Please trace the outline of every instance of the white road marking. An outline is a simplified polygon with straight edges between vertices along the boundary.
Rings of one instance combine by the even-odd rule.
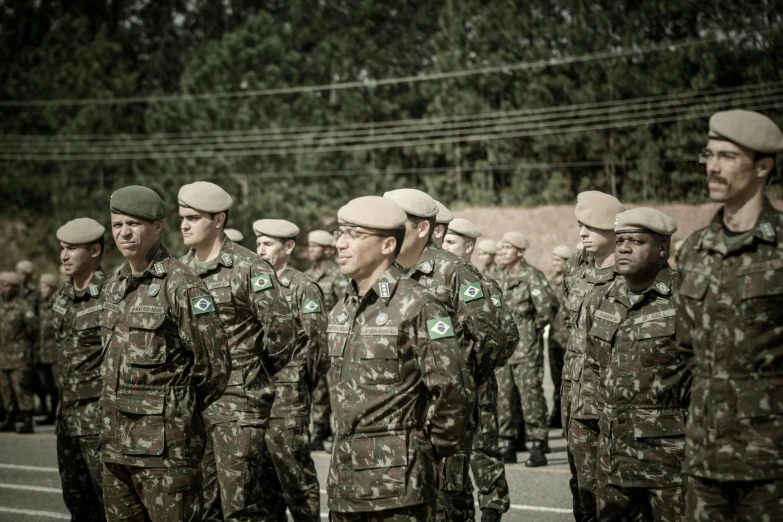
[[[5,489],[19,490],[39,492],[47,493],[51,493],[62,494],[62,490],[59,488],[53,488],[36,486],[24,485],[12,484],[0,483],[0,488]]]
[[[71,520],[71,516],[60,513],[46,511],[30,510],[26,509],[12,508],[4,507],[0,506],[0,513],[7,513],[51,518],[67,520]]]
[[[574,513],[572,509],[557,508],[537,506],[525,505],[512,504],[509,506],[513,509],[516,509],[530,511],[559,513],[570,514]]]
[[[59,473],[59,468],[32,466],[24,465],[4,464],[0,464],[0,469],[10,469],[24,471],[48,472]]]

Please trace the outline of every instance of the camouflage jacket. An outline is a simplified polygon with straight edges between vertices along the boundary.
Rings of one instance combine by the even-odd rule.
[[[33,349],[39,330],[38,316],[30,301],[19,296],[12,301],[3,301],[0,305],[0,370],[32,370],[33,358]]]
[[[207,409],[208,423],[214,424],[238,421],[244,425],[266,426],[270,417],[275,394],[275,388],[271,376],[285,367],[295,352],[297,333],[294,318],[271,265],[253,252],[233,242],[225,237],[220,253],[205,265],[195,269],[195,250],[190,250],[180,261],[196,272],[208,289],[227,337],[231,363],[228,385],[223,395]]]
[[[288,265],[282,271],[279,275],[281,290],[296,317],[299,333],[296,350],[290,362],[273,376],[276,392],[271,416],[273,424],[293,427],[310,424],[311,395],[319,379],[329,370],[329,358],[326,352],[326,330],[328,318],[324,305],[324,297],[318,285],[308,276]]]
[[[106,281],[102,328],[105,357],[102,368],[103,388],[101,403],[103,418],[102,441],[102,461],[144,467],[199,466],[204,449],[205,433],[201,415],[226,389],[230,363],[226,336],[206,286],[191,269],[171,256],[163,246],[157,245],[151,251],[149,266],[140,274],[133,275],[126,260],[117,274]]]
[[[106,276],[99,268],[93,275],[85,289],[76,291],[72,277],[54,294],[52,305],[53,318],[52,325],[58,348],[58,360],[60,367],[60,386],[61,400],[58,413],[57,432],[70,436],[96,435],[101,432],[100,398],[102,390],[101,368],[104,360],[104,352],[101,340],[101,326]]]
[[[636,296],[629,291],[625,278],[618,277],[591,298],[586,306],[585,327],[587,331],[585,354],[589,363],[600,377],[598,476],[600,480],[620,486],[661,488],[683,485],[683,468],[686,401],[687,393],[680,385],[686,374],[686,363],[674,339],[675,323],[674,294],[677,289],[677,274],[666,265],[647,290]]]
[[[448,311],[456,316],[455,333],[462,345],[468,361],[475,359],[475,367],[470,370],[482,383],[496,366],[496,361],[503,356],[506,344],[503,331],[499,326],[498,313],[491,299],[492,293],[480,272],[472,265],[452,253],[438,247],[430,240],[420,258],[417,265],[409,270],[407,275],[423,286],[438,298]]]
[[[723,209],[719,210],[708,226],[689,237],[679,251],[677,259],[682,281],[677,297],[677,339],[687,356],[693,373],[693,383],[686,437],[686,468],[689,474],[724,481],[783,479],[783,215],[767,200],[754,228],[730,248],[726,244],[723,231]]]
[[[548,337],[550,343],[554,343],[565,349],[567,345],[569,335],[565,319],[566,307],[565,299],[564,282],[563,273],[553,276],[549,281],[550,287],[553,291],[557,299],[559,307],[557,313],[554,317],[551,323]]]
[[[331,366],[329,371],[336,435],[327,485],[329,508],[339,512],[383,510],[434,501],[438,485],[436,464],[441,458],[468,452],[470,447],[469,421],[474,402],[472,382],[447,309],[430,292],[402,274],[395,264],[383,273],[366,295],[360,297],[353,282],[346,288],[346,294],[329,315],[328,344]]]
[[[572,417],[578,419],[598,419],[598,410],[597,397],[600,376],[585,359],[586,329],[585,324],[588,318],[588,313],[585,307],[590,298],[615,279],[618,275],[614,267],[596,269],[593,257],[587,253],[579,252],[566,262],[564,269],[565,318],[569,334],[564,361],[562,377],[563,381],[570,381],[569,399]]]
[[[34,283],[32,282],[22,288],[19,297],[23,300],[27,301],[30,307],[37,312],[39,308],[41,301],[41,296],[39,292]]]
[[[499,326],[504,334],[504,343],[503,348],[498,354],[495,360],[495,367],[498,368],[504,366],[515,352],[520,340],[519,330],[509,307],[506,305],[500,285],[496,280],[482,273],[483,280],[489,288],[491,293],[491,301],[496,308],[497,317]]]
[[[55,330],[54,329],[54,322],[53,299],[45,300],[41,299],[38,311],[40,324],[35,363],[38,364],[56,364],[58,361],[58,349]]]
[[[341,272],[337,263],[331,260],[326,260],[323,272],[313,267],[310,268],[303,273],[314,280],[321,289],[324,295],[325,306],[325,310],[327,314],[343,296],[348,280]]]
[[[520,266],[518,271],[514,276],[504,269],[498,281],[503,291],[503,297],[505,304],[510,310],[519,331],[520,347],[511,357],[509,363],[516,364],[525,362],[525,354],[529,354],[532,347],[541,342],[543,330],[551,321],[558,309],[557,299],[542,272],[523,261]]]

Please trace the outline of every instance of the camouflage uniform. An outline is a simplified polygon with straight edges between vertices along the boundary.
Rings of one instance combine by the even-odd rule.
[[[24,416],[31,416],[34,408],[34,399],[32,387],[33,354],[32,350],[38,333],[38,318],[31,302],[18,296],[13,301],[0,303],[0,393],[6,413],[11,420],[18,413]]]
[[[42,394],[51,396],[51,413],[47,421],[51,421],[58,408],[59,392],[59,374],[57,341],[53,323],[54,319],[54,312],[52,308],[53,299],[41,300],[38,311],[40,322],[40,333],[36,349],[35,364],[38,382],[40,383]]]
[[[465,413],[473,411],[474,384],[447,310],[433,295],[401,273],[397,266],[392,266],[380,276],[365,296],[359,296],[354,283],[347,287],[345,295],[329,315],[328,348],[331,359],[332,405],[335,415],[336,435],[327,484],[328,504],[334,520],[377,520],[373,517],[354,517],[353,512],[384,512],[378,520],[431,521],[439,483],[448,491],[463,491],[468,466],[467,455],[470,449],[470,416]],[[461,466],[444,465],[439,482],[437,464],[443,457],[461,462]],[[408,514],[385,512],[406,507]],[[418,510],[426,511],[424,515],[410,513]],[[424,503],[430,507],[413,508]]]
[[[309,427],[310,419],[310,396],[316,384],[329,369],[329,360],[326,350],[326,336],[327,314],[323,307],[324,300],[322,292],[312,279],[290,266],[286,266],[279,275],[281,290],[295,314],[304,334],[298,341],[298,349],[287,366],[273,376],[276,393],[266,438],[274,467],[269,471],[279,479],[276,488],[280,493],[276,507],[270,507],[271,511],[284,514],[287,506],[295,522],[318,522],[320,518],[320,490],[315,466],[310,453]]]
[[[195,265],[195,250],[190,250],[181,260],[187,267],[194,268],[208,290],[226,335],[231,364],[227,390],[206,411],[207,431],[209,438],[202,462],[205,520],[271,520],[267,507],[267,496],[273,493],[274,480],[268,471],[271,456],[264,440],[275,392],[270,376],[283,368],[291,358],[295,347],[295,327],[294,320],[271,265],[249,250],[225,238],[219,254],[207,263]]]
[[[688,477],[686,488],[687,519],[696,521],[753,520],[781,520],[783,496],[783,343],[783,214],[766,201],[754,228],[727,245],[723,224],[723,209],[719,210],[708,226],[689,237],[679,251],[677,260],[682,280],[677,297],[677,339],[688,357],[694,375],[686,435],[685,464]]]
[[[611,522],[642,519],[660,522],[674,522],[684,519],[683,473],[684,439],[687,389],[681,386],[687,375],[685,362],[674,339],[675,322],[674,295],[677,289],[677,274],[667,266],[661,269],[655,281],[643,293],[635,294],[630,291],[624,278],[619,277],[591,298],[586,308],[586,332],[585,359],[600,378],[599,415],[600,430],[597,459],[597,484],[596,495],[598,520]]]
[[[557,299],[544,276],[539,270],[523,261],[516,276],[504,271],[498,281],[503,291],[503,299],[513,316],[519,331],[520,343],[507,365],[498,371],[499,395],[498,405],[499,413],[499,436],[506,438],[516,438],[519,434],[518,422],[524,416],[526,440],[536,440],[544,442],[548,441],[547,408],[543,388],[544,361],[543,346],[543,330],[552,320],[557,311]]]
[[[157,244],[149,254],[150,264],[140,275],[132,274],[128,262],[124,263],[117,274],[106,281],[101,325],[105,357],[101,370],[103,381],[101,404],[103,418],[101,458],[105,465],[103,484],[107,520],[201,520],[201,481],[200,462],[205,446],[205,433],[201,415],[224,393],[230,365],[226,337],[206,286],[188,267],[171,257],[163,246]],[[239,436],[235,442],[243,447],[246,440]]]
[[[101,461],[100,448],[101,419],[100,398],[102,388],[101,371],[104,355],[101,339],[101,321],[105,291],[105,274],[98,268],[84,290],[76,290],[71,277],[53,296],[52,305],[53,319],[52,326],[58,347],[59,364],[62,369],[61,384],[62,401],[58,412],[56,429],[58,460],[64,499],[74,521],[89,520],[105,520],[102,486],[103,465]]]
[[[550,287],[557,298],[559,307],[557,313],[551,322],[547,341],[550,371],[554,389],[553,394],[553,409],[551,417],[557,416],[558,422],[561,417],[561,398],[562,374],[565,356],[565,352],[568,341],[568,331],[565,319],[565,296],[563,284],[563,274],[561,273],[553,276],[549,281]]]
[[[30,381],[30,385],[34,394],[39,400],[39,406],[35,414],[43,414],[47,413],[45,383],[41,381],[40,377],[41,369],[38,362],[39,342],[40,335],[35,335],[30,342],[30,352],[32,355],[32,363]],[[21,286],[18,298],[26,301],[31,309],[35,311],[36,317],[36,331],[40,330],[39,315],[39,311],[41,304],[41,295],[32,279],[28,284]]]
[[[563,369],[561,393],[562,422],[567,441],[567,452],[571,475],[569,484],[572,492],[575,517],[577,521],[596,519],[596,463],[598,444],[598,415],[596,398],[599,375],[586,363],[584,354],[586,334],[585,325],[587,313],[582,309],[589,299],[617,276],[614,267],[596,269],[593,256],[581,250],[565,263],[564,270],[565,318],[569,334]]]

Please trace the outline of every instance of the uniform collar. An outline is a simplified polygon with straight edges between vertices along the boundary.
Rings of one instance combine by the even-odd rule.
[[[170,254],[162,244],[163,243],[159,243],[151,249],[155,251],[151,258],[151,260],[143,272],[136,276],[133,275],[127,260],[122,265],[118,273],[119,278],[124,278],[129,279],[133,277],[140,278],[151,277],[164,278],[167,272]]]
[[[201,276],[216,269],[220,264],[229,268],[233,266],[233,261],[236,244],[228,238],[224,237],[221,249],[217,256],[211,260],[205,263],[196,264],[197,258],[196,259],[195,249],[190,249],[186,257],[186,263],[194,269],[197,275]]]
[[[618,277],[612,284],[609,290],[609,294],[628,308],[647,300],[650,293],[654,293],[659,295],[664,298],[670,296],[673,291],[675,273],[667,264],[660,270],[652,284],[642,292],[639,295],[644,297],[633,302],[625,277]]]
[[[752,244],[755,239],[771,244],[776,244],[778,239],[777,229],[779,225],[779,212],[771,203],[769,199],[765,196],[762,210],[752,230],[747,232],[743,241],[733,246],[732,251]],[[707,228],[707,233],[702,235],[696,247],[700,250],[710,250],[726,255],[729,251],[724,235],[724,223],[725,207],[721,207],[716,213]]]
[[[99,297],[101,289],[106,278],[106,275],[100,266],[93,275],[85,288],[81,290],[76,290],[73,282],[73,278],[70,278],[66,284],[66,292],[68,292],[70,296],[74,298],[83,296],[88,294],[92,297],[95,298]]]
[[[281,285],[287,288],[289,287],[293,281],[293,277],[295,273],[295,269],[289,264],[278,274],[278,280]]]
[[[416,272],[420,272],[428,275],[434,272],[435,266],[435,259],[440,250],[430,238],[427,243],[416,265],[409,270],[408,275],[412,275]]]
[[[398,282],[403,275],[397,264],[392,264],[373,284],[364,299],[370,297],[370,294],[374,294],[374,298],[382,300],[386,305],[394,294]],[[358,290],[355,281],[352,280],[350,284],[346,287],[345,291],[348,296],[353,297],[358,296]]]

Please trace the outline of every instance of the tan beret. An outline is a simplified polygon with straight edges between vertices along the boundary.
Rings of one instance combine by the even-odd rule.
[[[573,254],[571,248],[565,245],[558,245],[553,249],[553,254],[564,259],[569,259]]]
[[[55,289],[59,287],[60,283],[59,277],[53,274],[49,273],[45,273],[40,277],[39,281]]]
[[[481,231],[475,224],[468,220],[463,218],[454,218],[449,224],[447,233],[451,233],[460,235],[470,239],[475,239],[481,236]]]
[[[56,233],[57,239],[66,243],[76,245],[92,243],[98,240],[103,236],[105,229],[102,225],[95,220],[90,218],[78,218],[68,222],[59,228]]]
[[[189,207],[204,212],[213,213],[217,213],[225,211],[231,208],[233,201],[231,197],[227,192],[217,185],[209,182],[200,181],[182,186],[178,195],[178,201],[180,206]]]
[[[651,232],[666,236],[671,236],[677,229],[677,224],[675,220],[666,214],[656,209],[645,207],[638,207],[622,212],[616,216],[615,233],[640,232]]]
[[[22,272],[29,275],[35,273],[35,268],[32,262],[28,260],[22,260],[17,263],[15,268],[17,272]]]
[[[575,215],[578,221],[591,227],[602,230],[613,230],[616,215],[625,210],[625,207],[614,197],[608,194],[598,191],[586,191],[581,193],[577,197],[577,204],[575,210]]]
[[[449,224],[454,220],[454,216],[448,208],[437,200],[434,200],[438,208],[438,212],[436,216],[436,224]]]
[[[22,279],[20,275],[15,272],[5,271],[0,273],[0,281],[14,285],[18,286],[22,285]]]
[[[358,226],[383,230],[391,230],[404,228],[407,217],[406,213],[394,200],[385,197],[371,196],[363,196],[352,200],[340,209],[337,214],[339,225],[344,226]]]
[[[477,247],[482,251],[486,253],[491,255],[495,255],[497,251],[497,246],[496,242],[490,239],[484,239],[479,241]]]
[[[709,138],[729,141],[753,151],[768,154],[773,154],[783,151],[783,134],[778,126],[768,117],[757,112],[744,110],[729,110],[715,113],[709,120]]]
[[[224,230],[225,236],[229,239],[234,242],[240,242],[244,239],[244,235],[238,230],[232,228],[228,228]]]
[[[279,238],[294,238],[299,234],[300,228],[293,223],[286,220],[274,219],[261,219],[263,220],[258,220],[253,223],[253,230],[257,236],[269,236]]]
[[[418,189],[398,189],[386,192],[383,197],[391,200],[398,204],[399,206],[406,214],[423,218],[431,218],[437,216],[439,210],[435,200],[425,193],[419,190]]]
[[[308,243],[311,244],[329,247],[335,246],[335,240],[333,235],[327,231],[323,230],[312,230],[308,235]]]
[[[507,242],[516,248],[522,250],[529,248],[529,242],[527,238],[522,234],[513,230],[512,232],[508,232],[503,235],[501,240]]]

